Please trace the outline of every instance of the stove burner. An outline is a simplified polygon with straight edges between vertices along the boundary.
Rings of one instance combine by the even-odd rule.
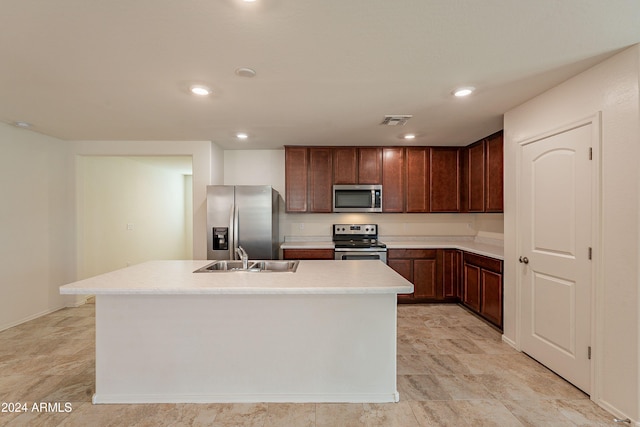
[[[361,249],[377,248],[382,249],[386,248],[386,245],[377,240],[377,224],[334,224],[333,229],[333,240],[336,248]]]

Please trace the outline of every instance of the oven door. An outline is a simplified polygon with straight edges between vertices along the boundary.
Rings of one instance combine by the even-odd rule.
[[[363,250],[345,249],[340,250],[342,249],[335,248],[335,260],[367,260],[371,259],[376,260],[380,260],[386,264],[387,258],[386,251],[374,250],[367,249]]]

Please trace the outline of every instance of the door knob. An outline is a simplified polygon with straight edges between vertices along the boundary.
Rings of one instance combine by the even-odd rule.
[[[519,257],[519,262],[521,263],[528,264],[529,262],[528,258],[526,257],[521,257],[523,256]]]

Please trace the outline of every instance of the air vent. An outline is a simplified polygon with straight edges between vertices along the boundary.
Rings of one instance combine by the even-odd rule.
[[[411,118],[412,118],[412,115],[386,115],[384,119],[380,124],[390,126],[405,125],[407,121]]]

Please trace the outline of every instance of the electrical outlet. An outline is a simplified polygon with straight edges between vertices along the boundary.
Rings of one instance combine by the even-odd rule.
[[[134,229],[134,224],[132,223],[127,223],[126,227],[127,231],[133,231]]]
[[[304,230],[305,226],[305,224],[303,223],[299,223],[299,228],[300,230]]]

